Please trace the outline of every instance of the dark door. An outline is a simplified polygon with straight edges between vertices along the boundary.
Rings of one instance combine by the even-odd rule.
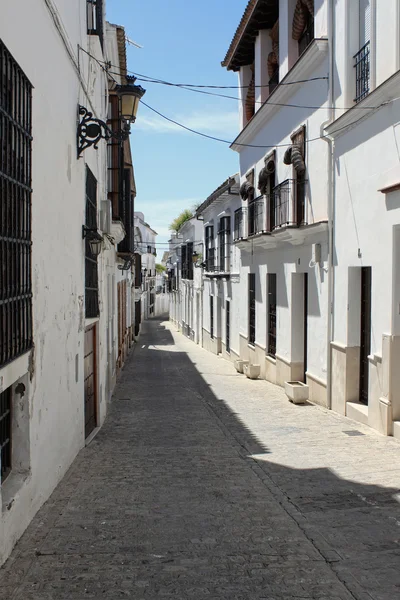
[[[361,270],[361,323],[360,346],[360,392],[359,399],[361,403],[368,404],[368,379],[369,370],[368,357],[370,353],[371,335],[371,267],[363,267]]]
[[[141,300],[140,300],[136,302],[135,303],[135,336],[138,336],[140,331],[141,319]]]
[[[303,381],[306,382],[307,361],[308,351],[308,275],[306,272],[304,275],[304,328],[303,332],[304,340],[304,377]]]
[[[230,353],[230,301],[226,301],[226,352]]]
[[[84,357],[84,391],[85,413],[85,438],[87,438],[97,425],[96,420],[96,350],[95,325],[85,330]]]

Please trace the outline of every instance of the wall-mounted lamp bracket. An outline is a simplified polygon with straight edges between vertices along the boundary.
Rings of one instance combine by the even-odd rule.
[[[89,112],[85,107],[79,105],[78,110],[77,145],[77,154],[79,158],[84,150],[91,146],[93,146],[97,150],[99,141],[102,139],[108,140],[111,138],[117,139],[119,141],[124,141],[129,138],[130,130],[130,125],[128,122],[124,122],[123,131],[120,133],[113,132],[104,121],[93,117],[93,113]]]

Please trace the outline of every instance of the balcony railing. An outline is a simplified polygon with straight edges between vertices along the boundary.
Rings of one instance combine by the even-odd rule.
[[[354,100],[356,102],[360,101],[369,94],[370,88],[370,42],[368,41],[359,51],[354,57],[355,62],[354,67],[356,71],[356,96]]]
[[[305,225],[305,192],[306,180],[300,178],[296,180],[287,179],[273,189],[272,197],[274,218],[273,229],[275,230],[280,227]]]
[[[277,68],[272,76],[269,81],[269,93],[270,95],[277,86],[278,86],[279,82],[279,68]]]
[[[265,232],[267,229],[266,219],[265,204],[265,200],[262,196],[257,198],[249,203],[248,214],[249,215],[248,222],[248,234],[249,236]]]
[[[309,14],[307,22],[305,29],[298,42],[299,55],[300,57],[314,39],[314,20],[313,15]]]
[[[205,267],[205,271],[209,272],[213,272],[215,269],[215,248],[208,248],[208,249],[206,253]]]
[[[234,216],[234,240],[239,240],[244,238],[245,236],[244,219],[245,210],[244,208],[240,208],[235,211]]]

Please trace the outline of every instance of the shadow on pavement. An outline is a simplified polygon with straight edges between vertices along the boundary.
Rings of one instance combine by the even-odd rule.
[[[128,361],[114,395],[107,422],[92,443],[81,452],[65,478],[32,523],[0,575],[0,599],[26,600],[141,599],[168,598],[202,600],[218,599],[319,600],[394,600],[400,594],[400,520],[399,489],[359,484],[339,478],[329,469],[292,469],[271,461],[271,450],[255,436],[221,398],[217,398],[186,353],[179,350],[171,334],[159,321],[146,322],[139,347]]]

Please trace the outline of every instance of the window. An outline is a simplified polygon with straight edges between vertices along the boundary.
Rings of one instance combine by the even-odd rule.
[[[182,244],[181,249],[181,271],[182,279],[186,279],[187,277],[187,246]]]
[[[226,352],[230,353],[230,301],[226,301]]]
[[[206,264],[206,271],[213,271],[215,267],[215,260],[214,237],[214,226],[207,226],[205,229],[205,242]]]
[[[31,166],[32,161],[31,142],[31,114],[31,85],[18,65],[0,39],[0,234],[0,367],[21,355],[32,347],[32,296],[31,273]]]
[[[182,271],[182,279],[194,280],[193,279],[193,244],[194,243],[190,242],[185,245],[182,245],[181,249]]]
[[[11,387],[0,394],[0,454],[1,476],[0,484],[1,482],[2,484],[10,472],[12,467],[11,443],[12,431],[11,404]]]
[[[235,211],[234,216],[234,239],[237,240],[243,239],[244,235],[244,208],[240,208]]]
[[[292,27],[292,39],[298,42],[299,57],[314,39],[314,0],[297,0],[294,13]]]
[[[101,45],[103,48],[103,41],[104,37],[103,28],[103,0],[87,0],[87,31],[88,35],[98,35],[100,40]]]
[[[219,253],[218,262],[219,262],[218,266],[220,271],[227,272],[230,270],[230,236],[231,232],[230,217],[228,216],[226,217],[222,217],[219,222],[218,239],[218,249]]]
[[[89,241],[85,237],[85,314],[86,318],[93,318],[99,316],[98,289],[98,273],[97,256],[94,256],[91,251]],[[86,219],[85,224],[88,229],[97,229],[97,181],[90,169],[86,166]]]
[[[248,275],[248,297],[249,319],[249,343],[254,344],[255,342],[255,323],[256,311],[255,288],[255,275],[256,274],[252,273]]]
[[[306,129],[303,125],[292,137],[293,146],[299,148],[301,152],[302,167],[300,169],[296,159],[293,159],[293,173],[296,177],[295,182],[295,216],[294,221],[297,226],[299,226],[306,224],[305,205],[306,174],[305,168],[306,136]]]
[[[119,219],[121,216],[121,208],[120,201],[123,196],[123,179],[121,175],[122,168],[120,167],[124,164],[123,147],[120,141],[113,137],[108,140],[107,147],[108,183],[108,197],[111,202],[112,208],[112,215],[113,219]],[[111,130],[120,134],[120,125],[118,97],[114,94],[109,95],[109,110],[107,123]]]
[[[213,296],[210,296],[210,336],[212,340],[214,337],[214,305]]]
[[[192,280],[193,280],[193,242],[189,242],[187,245],[187,256],[186,254],[187,262],[187,267],[186,271],[187,275],[187,279]]]
[[[275,357],[276,353],[276,274],[267,274],[267,285],[268,301],[267,306],[268,314],[267,312],[268,341],[267,352],[269,356]]]
[[[370,47],[371,25],[371,7],[370,0],[359,0],[359,45],[360,49],[354,57],[354,66],[356,74],[356,95],[354,101],[358,102],[368,95],[370,88]]]

